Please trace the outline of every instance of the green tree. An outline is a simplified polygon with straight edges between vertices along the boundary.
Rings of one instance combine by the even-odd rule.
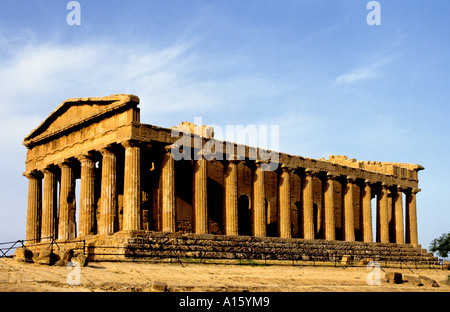
[[[435,251],[440,257],[447,258],[450,251],[450,231],[449,233],[445,233],[440,237],[433,240],[430,245],[430,251],[434,253]]]

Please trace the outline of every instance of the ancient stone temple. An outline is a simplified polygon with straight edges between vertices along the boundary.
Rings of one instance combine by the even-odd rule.
[[[109,244],[121,247],[125,254],[132,247],[148,256],[162,255],[176,245],[178,249],[183,242],[195,240],[209,246],[203,252],[212,252],[211,257],[231,258],[246,246],[253,250],[252,258],[261,255],[254,246],[291,248],[294,253],[305,253],[313,244],[329,256],[342,247],[348,252],[359,248],[370,254],[385,252],[390,255],[410,253],[423,258],[425,253],[418,244],[416,196],[420,190],[418,186],[418,172],[425,168],[415,164],[361,161],[341,156],[331,156],[327,159],[310,159],[214,139],[214,128],[184,122],[171,129],[140,123],[139,98],[133,95],[113,95],[108,97],[70,99],[62,103],[34,130],[24,140],[27,151],[25,176],[29,179],[26,238],[31,245],[51,240],[88,242],[94,255]],[[267,257],[281,257],[282,252],[267,251]],[[163,239],[170,240],[173,244],[165,249],[160,246]],[[188,250],[195,250],[193,242]]]

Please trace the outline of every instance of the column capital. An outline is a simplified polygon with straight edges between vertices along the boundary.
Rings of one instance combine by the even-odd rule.
[[[141,147],[142,143],[140,141],[136,140],[126,140],[128,141],[123,141],[119,143],[125,148],[134,147]]]
[[[80,162],[89,161],[93,161],[94,159],[94,155],[92,153],[88,152],[89,153],[84,153],[80,155],[76,156],[76,159],[80,161]]]
[[[357,178],[355,177],[357,176],[350,175],[349,174],[346,178],[347,181],[351,182],[355,182]]]
[[[415,195],[421,191],[421,189],[419,188],[412,188],[411,191],[411,193]]]
[[[340,176],[337,173],[333,172],[327,172],[326,177],[327,175],[327,179],[329,179],[334,180],[338,178]]]
[[[48,165],[41,171],[45,174],[50,174],[48,173],[55,174],[55,169],[59,166],[51,164],[53,165]]]
[[[172,149],[176,149],[180,150],[178,149],[182,148],[182,146],[178,144],[172,143],[174,144],[169,144],[164,146],[165,152],[168,153],[166,152],[171,152]]]
[[[297,168],[293,166],[288,164],[280,164],[280,167],[282,171],[292,172],[293,171]]]
[[[232,161],[244,161],[245,159],[246,158],[241,155],[233,153],[228,153],[230,154],[224,153],[222,158],[223,160]]]
[[[396,187],[397,191],[398,191],[402,192],[406,190],[407,188],[403,186],[397,185]]]
[[[240,159],[232,158],[234,159],[229,159],[225,161],[229,161],[227,162],[232,163],[236,165],[237,165],[242,161],[244,160]]]
[[[261,165],[266,164],[270,161],[266,160],[257,159],[256,161],[255,159],[255,165]]]
[[[310,176],[314,177],[315,175],[319,173],[320,172],[316,169],[310,168],[305,168],[305,172],[306,176]]]
[[[230,164],[238,165],[241,161],[242,161],[244,160],[234,159],[225,159],[221,160],[217,160],[223,164],[224,168]]]
[[[42,179],[43,177],[43,176],[42,172],[35,169],[27,171],[25,171],[22,175],[29,179]]]
[[[64,167],[70,167],[70,168],[74,165],[73,160],[69,159],[63,159],[63,160],[57,163],[56,165],[60,168],[62,169]]]
[[[364,182],[366,185],[370,185],[369,186],[373,184],[373,181],[369,179],[365,179]]]
[[[112,154],[114,154],[114,149],[112,145],[110,144],[107,145],[103,147],[98,150],[102,155],[103,156],[108,156]]]

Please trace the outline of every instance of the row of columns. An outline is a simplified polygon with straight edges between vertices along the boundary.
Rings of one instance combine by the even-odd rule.
[[[58,164],[61,171],[61,182],[58,225],[55,224],[57,209],[56,196],[57,180],[54,168],[48,167],[42,172],[34,171],[27,173],[29,180],[27,226],[27,239],[36,240],[43,240],[54,236],[57,225],[59,239],[75,239],[75,183],[73,165],[68,161]],[[141,188],[140,181],[141,151],[139,145],[130,141],[122,144],[125,149],[123,230],[141,230]],[[354,210],[354,188],[359,187],[361,191],[362,235],[363,242],[372,242],[372,183],[366,179],[364,185],[356,184],[356,177],[348,176],[343,189],[343,240],[348,241],[355,241]],[[101,193],[97,234],[113,233],[118,226],[114,224],[117,219],[116,156],[109,147],[99,150],[102,156]],[[396,243],[405,243],[417,244],[416,189],[404,189],[398,186],[394,197],[395,235]],[[79,215],[79,236],[95,234],[94,159],[92,155],[86,154],[78,157],[81,167]],[[175,165],[169,145],[163,157],[161,169],[161,229],[165,232],[176,232],[176,222]],[[224,231],[226,235],[238,235],[238,160],[224,161]],[[202,158],[194,161],[193,188],[194,233],[208,233],[207,186],[207,160]],[[261,237],[266,236],[265,172],[262,167],[263,163],[256,161],[252,171],[252,185],[253,235]],[[278,228],[280,237],[291,238],[291,176],[292,168],[282,165],[278,174]],[[305,169],[302,181],[303,223],[303,239],[315,239],[314,214],[314,197],[313,180],[319,171],[311,169]],[[324,220],[324,239],[335,240],[335,183],[341,183],[335,173],[327,173],[323,188]],[[388,207],[388,185],[382,184],[377,196],[377,242],[389,242]],[[403,222],[403,191],[406,195],[406,234]]]
[[[364,185],[357,185],[356,177],[348,176],[344,187],[343,214],[343,240],[348,241],[355,241],[354,208],[354,189],[359,186],[361,190],[362,218],[362,238],[364,242],[373,242],[372,215],[372,186],[376,184],[368,180],[364,181]],[[416,202],[415,197],[419,189],[405,189],[397,185],[394,204],[395,210],[395,243],[405,243],[405,236],[407,243],[418,244],[417,233]],[[238,235],[238,212],[237,165],[240,161],[234,160],[224,161],[224,205],[225,209],[224,228],[225,235]],[[207,233],[207,168],[205,159],[194,160],[193,204],[194,214],[194,233]],[[175,231],[175,216],[174,161],[168,148],[162,165],[163,231],[171,232]],[[252,183],[253,235],[262,237],[266,235],[265,182],[262,163],[257,161],[252,172]],[[287,166],[282,165],[278,175],[278,228],[280,237],[291,238],[291,189],[290,174],[293,170]],[[302,198],[303,204],[303,239],[315,239],[314,214],[314,198],[313,179],[320,172],[312,169],[306,169],[304,173]],[[327,173],[324,188],[324,213],[325,217],[324,238],[328,240],[335,240],[335,183],[339,183],[337,174]],[[377,196],[377,233],[376,242],[389,243],[388,204],[388,188],[387,184],[382,184]],[[404,236],[402,192],[406,194],[406,233]]]
[[[42,172],[34,170],[25,174],[29,180],[26,238],[31,241],[47,241],[54,237],[56,232],[59,239],[69,240],[75,238],[76,234],[75,213],[76,214],[74,164],[68,161],[46,167]],[[139,229],[140,225],[140,195],[140,149],[134,142],[126,142],[122,144],[125,149],[124,192],[123,230]],[[116,165],[116,156],[111,148],[107,147],[99,150],[102,156],[101,189],[101,199],[99,207],[99,218],[97,226],[97,234],[113,233],[116,227],[115,223],[117,210]],[[94,234],[95,226],[95,196],[94,192],[95,184],[95,162],[92,154],[85,154],[77,157],[80,163],[80,194],[78,231],[80,236]],[[58,212],[57,193],[57,182],[56,167],[60,168],[61,175],[58,219],[56,216]]]

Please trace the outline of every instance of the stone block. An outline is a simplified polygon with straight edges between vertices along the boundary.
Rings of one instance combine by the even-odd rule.
[[[87,257],[83,254],[79,254],[76,258],[80,265],[80,267],[84,267],[88,265],[88,261],[89,262]]]
[[[418,276],[407,274],[403,274],[403,281],[411,284],[417,286],[419,286],[423,285],[420,278]]]
[[[450,270],[450,261],[446,261],[448,260],[444,261],[443,262],[442,269],[445,270]]]
[[[151,291],[156,292],[163,292],[167,291],[167,284],[165,282],[155,281],[152,283],[151,290]]]
[[[388,283],[392,283],[399,284],[403,282],[403,280],[402,273],[398,272],[386,272],[385,275],[385,277]]]
[[[51,265],[52,263],[52,258],[54,258],[54,257],[51,251],[47,250],[42,250],[39,254],[36,260],[38,264],[45,265]]]
[[[66,266],[67,264],[64,260],[60,259],[56,261],[55,266]]]
[[[61,249],[57,251],[56,250],[54,256],[56,257],[55,264],[57,266],[65,266],[71,261],[74,252],[73,249]]]
[[[341,264],[344,265],[350,265],[351,263],[351,256],[349,255],[343,255],[341,259]]]
[[[423,275],[420,275],[419,277],[421,281],[424,285],[435,287],[439,287],[439,284],[433,279]]]
[[[32,259],[33,255],[32,251],[24,247],[19,247],[21,248],[16,248],[15,253],[15,259],[19,262],[32,262]]]
[[[73,257],[74,251],[73,249],[65,249],[67,250],[62,250],[62,252],[60,252],[60,257],[63,261],[67,263],[71,261],[72,257]]]

